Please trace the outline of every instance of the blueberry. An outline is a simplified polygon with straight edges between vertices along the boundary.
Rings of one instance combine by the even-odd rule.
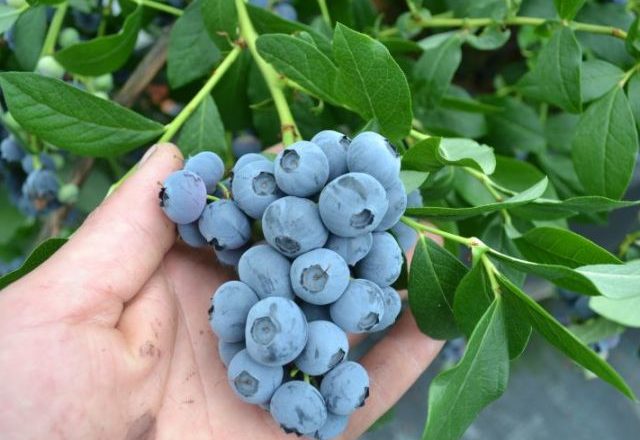
[[[610,350],[611,350],[618,346],[621,340],[620,334],[617,334],[610,337],[601,340],[597,342],[590,345],[595,352],[607,356]]]
[[[310,200],[292,196],[288,196],[277,200],[269,205],[262,216],[262,225],[264,236],[267,242],[287,257],[294,257],[323,246],[328,238],[328,233],[320,218],[317,205]]]
[[[423,205],[423,200],[421,192],[419,190],[415,190],[413,191],[407,195],[407,207],[413,208],[422,207]]]
[[[330,314],[333,321],[346,332],[355,333],[361,333],[372,331],[378,323],[382,321],[385,307],[384,300],[384,295],[379,286],[369,280],[359,279],[353,279],[341,297],[334,303],[330,307]]]
[[[58,191],[60,186],[57,177],[53,171],[42,169],[34,171],[28,175],[26,180],[23,185],[23,193],[32,201],[38,201],[45,204],[56,199]],[[44,205],[42,206],[36,206],[36,210],[44,209]]]
[[[246,214],[255,219],[261,218],[267,206],[281,197],[282,194],[277,186],[274,174],[274,167],[273,163],[267,160],[257,160],[251,161],[240,168],[234,173],[232,181],[232,191],[234,199],[238,205]]]
[[[113,75],[109,73],[92,78],[91,83],[94,89],[99,92],[111,92],[114,86]],[[194,171],[196,170],[191,170]]]
[[[267,8],[269,5],[270,0],[249,0],[249,3],[257,7],[263,8]]]
[[[358,363],[352,361],[348,361],[340,364],[326,374],[323,379],[320,387],[320,391],[325,400],[328,410],[333,414],[346,416],[351,414],[358,408],[364,406],[365,401],[369,394],[369,378],[365,369]]]
[[[177,224],[178,233],[182,240],[190,246],[195,248],[202,247],[206,246],[208,244],[205,238],[201,234],[198,226],[198,222],[195,222],[187,224]]]
[[[53,157],[45,153],[41,153],[38,157],[40,164],[40,168],[48,170],[55,170],[56,166]],[[21,163],[22,168],[25,173],[29,174],[35,170],[36,168],[34,164],[34,155],[27,154],[22,158]]]
[[[371,331],[380,331],[385,329],[395,323],[400,313],[402,306],[401,297],[395,289],[391,287],[382,287],[384,306],[384,312],[380,322]]]
[[[251,288],[245,284],[239,281],[228,281],[220,286],[213,295],[212,300],[212,311],[210,321],[211,327],[220,340],[231,343],[240,342],[245,338],[245,325],[249,311],[258,302],[259,298]]]
[[[396,239],[400,247],[404,253],[406,253],[415,246],[418,238],[417,232],[412,228],[401,221],[399,221],[390,230]]]
[[[403,262],[402,251],[400,247],[392,235],[386,232],[377,232],[373,234],[373,243],[370,251],[356,266],[356,275],[360,278],[367,279],[376,283],[381,287],[389,286],[395,282],[399,277],[401,272]]]
[[[224,265],[234,267],[238,266],[240,259],[245,252],[250,248],[249,244],[236,249],[227,249],[223,250],[214,248],[214,252],[217,258],[218,262]]]
[[[318,430],[314,434],[314,438],[318,440],[330,440],[335,438],[342,434],[346,430],[349,420],[349,416],[342,416],[333,414],[328,411],[326,423]]]
[[[245,350],[245,346],[244,342],[230,343],[222,341],[218,341],[218,353],[221,360],[225,366],[228,367],[231,361],[236,354],[243,350]]]
[[[229,365],[228,374],[229,383],[238,397],[247,403],[258,404],[268,403],[276,390],[281,385],[284,374],[282,366],[266,366],[257,362],[250,357],[246,350],[242,350],[234,356]]]
[[[306,344],[308,335],[308,327],[304,315],[298,306],[291,300],[283,297],[273,296],[261,300],[252,307],[247,317],[245,332],[247,351],[256,361],[269,366],[281,366],[291,362],[300,355]]]
[[[381,222],[376,229],[376,231],[385,231],[389,229],[398,222],[403,215],[407,207],[407,195],[403,184],[400,178],[396,178],[391,186],[387,187],[386,190],[388,205],[388,209]]]
[[[41,75],[57,79],[61,79],[64,77],[65,69],[59,64],[57,60],[51,56],[47,55],[39,59],[35,69],[35,72]]]
[[[25,156],[25,151],[19,143],[13,136],[9,136],[3,140],[0,144],[0,157],[4,160],[11,163],[14,162],[20,162]]]
[[[75,8],[71,10],[75,26],[75,27],[87,33],[95,33],[98,29],[102,16],[98,13],[87,13]]]
[[[377,179],[385,188],[391,186],[396,178],[399,176],[400,168],[400,160],[395,149],[385,137],[373,132],[362,132],[353,139],[347,153],[347,161],[348,167],[351,172],[360,172],[368,174]]]
[[[299,141],[279,153],[274,161],[275,171],[275,178],[279,188],[286,194],[301,197],[307,197],[317,193],[323,188],[327,181],[329,174],[329,163],[327,158],[323,151],[316,145],[310,142],[304,141]]]
[[[322,306],[308,303],[304,301],[300,301],[299,306],[303,312],[308,322],[318,321],[319,320],[330,321],[331,319],[328,305]]]
[[[572,310],[574,316],[580,321],[584,321],[596,316],[596,314],[589,306],[589,298],[591,297],[585,296],[580,296],[573,305]]]
[[[332,181],[322,190],[319,200],[320,214],[325,225],[333,234],[345,237],[354,237],[375,230],[383,219],[388,207],[386,192],[382,185],[370,175],[361,173],[349,173],[339,177]]]
[[[232,200],[218,200],[206,206],[199,220],[199,229],[205,240],[219,250],[233,249],[237,249],[247,243],[251,237],[251,226],[247,217],[236,205]]]
[[[464,338],[460,337],[447,341],[442,350],[440,355],[446,365],[450,365],[457,364],[463,356],[466,348],[466,343]]]
[[[190,157],[185,161],[184,169],[194,173],[201,177],[204,181],[207,193],[212,194],[215,190],[218,183],[223,177],[225,169],[223,161],[216,153],[209,151],[204,151]]]
[[[349,349],[349,345],[346,333],[332,322],[319,320],[308,323],[308,340],[303,351],[295,360],[295,364],[302,372],[312,376],[318,376],[324,374],[346,359]]]
[[[70,27],[65,27],[67,28],[62,29],[59,35],[58,40],[59,45],[64,49],[80,42],[80,36],[78,31],[74,28]]]
[[[172,172],[165,180],[159,195],[160,200],[160,204],[168,218],[175,223],[182,224],[192,223],[198,219],[204,210],[206,203],[206,188],[203,180],[197,175],[191,172],[184,170]]]
[[[353,266],[359,261],[367,255],[371,248],[373,239],[372,233],[366,233],[364,234],[349,238],[330,234],[325,247],[334,251],[340,255],[349,265]]]
[[[320,305],[325,305],[336,301],[346,288],[349,282],[350,272],[346,262],[334,251],[323,248],[319,248],[298,256],[292,263],[290,275],[292,288],[298,297],[309,303]]]
[[[259,161],[265,161],[270,162],[267,158],[261,154],[255,153],[248,153],[241,156],[236,162],[232,170],[234,174],[243,167],[249,163]]]
[[[270,412],[273,417],[287,433],[295,433],[299,435],[311,435],[323,426],[327,418],[327,409],[323,397],[317,389],[308,383],[301,381],[290,381],[282,385],[277,389],[272,398],[270,404]]]
[[[259,153],[262,149],[262,144],[258,138],[250,133],[243,133],[236,137],[232,141],[232,150],[235,158],[240,158],[247,154],[255,153]]]
[[[351,141],[347,136],[339,132],[331,130],[325,130],[316,134],[310,141],[319,146],[325,154],[329,163],[329,175],[328,180],[330,181],[343,174],[348,173],[347,162],[347,150]]]
[[[254,246],[245,252],[240,259],[238,265],[238,270],[239,278],[253,289],[261,299],[273,296],[280,296],[292,299],[294,296],[290,283],[290,277],[289,275],[291,266],[290,261],[268,245],[264,244]]]
[[[294,7],[287,3],[283,2],[279,2],[272,7],[274,13],[287,20],[293,21],[297,21],[298,16],[296,11]]]
[[[0,262],[0,276],[3,276],[20,268],[24,262],[24,257],[17,257],[7,262]]]

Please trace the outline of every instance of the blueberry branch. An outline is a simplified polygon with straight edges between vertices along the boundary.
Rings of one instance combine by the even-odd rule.
[[[401,219],[401,221],[412,228],[417,231],[422,231],[431,233],[440,236],[444,238],[464,245],[470,247],[482,246],[486,246],[481,241],[476,238],[469,238],[461,236],[456,234],[450,233],[434,227],[420,223],[408,217],[404,216]]]
[[[326,0],[317,0],[318,2],[319,7],[324,20],[329,27],[330,28],[332,27],[332,23]]]
[[[152,0],[137,0],[137,4],[144,6],[164,12],[179,17],[183,14],[183,11],[177,8]]]
[[[65,17],[68,7],[68,2],[65,1],[57,6],[49,28],[46,35],[43,45],[40,57],[53,54],[55,50],[55,45]]]
[[[301,139],[299,132],[280,83],[278,74],[259,54],[256,48],[256,43],[257,35],[249,16],[245,4],[243,0],[235,0],[239,23],[240,32],[261,72],[273,99],[281,124],[282,139],[285,146],[289,145]]]

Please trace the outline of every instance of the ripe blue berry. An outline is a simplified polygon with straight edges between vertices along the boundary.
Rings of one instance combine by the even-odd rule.
[[[198,222],[195,222],[187,224],[177,224],[178,233],[182,240],[190,246],[195,248],[202,247],[206,246],[208,244],[205,238],[201,234],[198,226]]]
[[[36,200],[47,202],[55,200],[60,186],[57,177],[52,171],[44,169],[40,169],[34,171],[28,175],[23,187],[23,191],[28,198],[33,201]]]
[[[288,3],[282,2],[278,2],[280,3],[275,4],[272,9],[273,9],[274,13],[287,20],[293,21],[297,21],[298,16],[296,11],[294,7]]]
[[[407,195],[403,184],[400,178],[396,178],[393,182],[391,186],[387,187],[386,190],[388,205],[388,209],[381,222],[376,229],[376,231],[385,231],[389,229],[398,222],[403,215],[407,207]]]
[[[358,363],[352,361],[348,361],[338,365],[324,376],[320,387],[320,391],[325,400],[328,409],[332,414],[348,416],[358,408],[364,405],[366,399],[369,395],[369,378],[365,369]]]
[[[349,173],[339,177],[332,181],[322,190],[319,200],[320,214],[325,225],[334,234],[345,237],[354,237],[375,230],[383,219],[388,207],[386,192],[381,184],[368,174],[358,173]]]
[[[272,398],[270,404],[270,411],[273,417],[287,433],[295,433],[299,435],[311,435],[323,426],[327,418],[327,409],[323,398],[318,390],[308,383],[301,381],[290,381],[282,385],[277,389]]]
[[[236,162],[231,171],[235,174],[243,167],[249,163],[257,161],[265,161],[270,162],[267,158],[261,154],[255,153],[248,153],[241,156]]]
[[[261,218],[266,208],[273,202],[280,198],[282,194],[277,185],[274,174],[274,167],[273,163],[267,160],[256,160],[251,161],[240,168],[234,173],[232,181],[232,191],[234,199],[240,208],[249,216],[255,219]]]
[[[56,167],[54,159],[49,155],[45,153],[42,153],[38,156],[42,170],[43,169],[54,171]],[[34,155],[28,154],[22,158],[21,163],[22,168],[25,173],[28,174],[32,173],[36,168],[34,164]]]
[[[218,183],[224,175],[225,166],[222,160],[216,153],[209,151],[203,151],[187,159],[184,166],[185,170],[195,173],[203,179],[208,194],[212,194],[215,190]]]
[[[281,385],[284,374],[282,366],[266,366],[259,363],[252,359],[246,350],[242,350],[234,356],[229,365],[228,374],[228,381],[235,393],[245,402],[255,404],[263,404],[268,402],[276,390]]]
[[[342,416],[333,414],[328,411],[326,423],[318,430],[314,434],[314,438],[318,440],[330,440],[335,438],[342,434],[346,430],[349,420],[349,416]]]
[[[245,324],[247,321],[247,316],[251,308],[257,303],[259,299],[253,290],[245,284],[239,281],[230,281],[221,285],[214,294],[212,300],[212,309],[210,323],[213,330],[220,340],[231,343],[241,342],[245,336]]]
[[[371,248],[372,244],[372,233],[367,233],[350,238],[337,236],[331,233],[325,247],[332,250],[337,253],[346,261],[348,265],[353,266],[359,261],[367,255]]]
[[[362,132],[353,139],[347,153],[347,161],[348,167],[351,172],[359,172],[369,174],[378,180],[385,188],[390,187],[399,175],[400,169],[400,160],[395,149],[386,138],[375,132]]]
[[[245,335],[247,350],[253,359],[265,365],[272,366],[282,366],[296,359],[304,348],[308,338],[308,327],[304,315],[298,306],[290,299],[275,296],[262,299],[251,308],[247,317]]]
[[[199,220],[199,229],[206,241],[214,246],[214,248],[222,250],[239,248],[248,242],[251,236],[251,226],[248,219],[245,215],[236,205],[232,200],[218,200],[206,206]]]
[[[399,221],[390,230],[394,236],[398,243],[404,253],[407,253],[410,249],[414,247],[417,241],[418,235],[416,231],[412,228],[401,221]]]
[[[262,216],[262,227],[266,241],[287,257],[294,257],[323,246],[328,238],[328,233],[320,218],[317,205],[309,199],[288,196],[277,200],[269,205]]]
[[[202,178],[191,172],[184,170],[172,172],[165,180],[159,195],[160,200],[160,204],[168,218],[175,223],[182,224],[192,223],[198,219],[204,210],[206,203],[206,188]]]
[[[214,252],[219,262],[224,265],[234,267],[238,265],[241,257],[249,248],[249,244],[248,244],[236,249],[228,249],[222,250],[214,248]]]
[[[316,145],[310,142],[304,141],[299,141],[278,153],[274,161],[276,182],[281,190],[287,194],[300,197],[307,197],[317,193],[323,188],[327,181],[329,174],[329,163],[327,158],[323,151]]]
[[[379,286],[369,280],[359,279],[353,279],[341,297],[334,303],[330,307],[330,314],[333,321],[346,332],[355,333],[361,333],[372,331],[378,323],[382,321],[385,307],[384,300],[384,296]]]
[[[283,256],[270,246],[265,244],[260,244],[252,247],[243,254],[238,263],[238,272],[240,280],[250,286],[261,299],[273,296],[280,296],[293,299],[294,295],[290,283],[290,276],[289,276],[291,265],[288,259]]]
[[[384,312],[380,322],[371,331],[380,331],[385,329],[395,323],[400,313],[402,306],[401,298],[397,291],[391,287],[382,287],[384,306]]]
[[[319,248],[298,256],[292,263],[290,275],[292,288],[298,297],[309,303],[320,305],[325,305],[336,301],[346,288],[349,282],[350,272],[346,262],[334,251],[323,248]]]
[[[4,160],[8,162],[20,162],[25,156],[25,151],[19,143],[13,136],[9,136],[3,140],[0,144],[0,157]]]
[[[373,234],[373,243],[370,251],[356,266],[356,273],[359,278],[367,279],[376,283],[381,287],[390,286],[399,278],[403,262],[402,251],[393,236],[386,232],[377,232]]]
[[[415,190],[413,191],[407,195],[407,207],[415,208],[416,207],[422,207],[423,205],[423,200],[421,192],[419,190]]]
[[[346,358],[349,350],[349,345],[346,333],[332,322],[319,320],[308,323],[308,328],[309,334],[307,344],[302,352],[295,361],[296,366],[304,373],[313,376],[317,376],[322,375],[332,369]]]
[[[245,349],[245,345],[244,342],[230,343],[219,340],[218,343],[218,353],[221,360],[226,367],[228,367],[231,361],[236,354]]]
[[[339,176],[348,172],[347,163],[347,150],[351,142],[347,136],[339,132],[331,130],[325,130],[316,134],[310,141],[319,146],[326,156],[329,163],[329,173],[328,182]]]
[[[254,153],[259,153],[262,149],[262,144],[257,137],[250,133],[243,133],[236,137],[232,141],[232,150],[235,158],[240,158],[247,154]]]

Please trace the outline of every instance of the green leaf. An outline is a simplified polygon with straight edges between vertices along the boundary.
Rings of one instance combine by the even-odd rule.
[[[585,345],[574,335],[553,318],[548,312],[504,276],[498,273],[498,281],[507,294],[503,296],[507,301],[524,311],[533,327],[552,345],[579,364],[616,388],[631,399],[635,401],[635,395],[623,379],[610,365]]]
[[[235,41],[237,37],[238,19],[235,1],[223,0],[201,0],[200,8],[203,22],[208,33],[211,39],[221,51],[227,50],[231,49],[230,41]]]
[[[582,96],[583,102],[589,102],[598,99],[615,87],[624,75],[624,72],[618,67],[605,61],[597,59],[584,61],[582,68]]]
[[[461,219],[498,211],[503,209],[507,209],[527,204],[542,196],[547,186],[548,182],[545,178],[533,186],[522,192],[501,202],[495,202],[476,206],[457,208],[433,206],[418,208],[409,208],[406,212],[407,216],[424,217],[430,217],[454,219]]]
[[[29,71],[34,70],[40,57],[47,30],[47,9],[44,5],[37,7],[31,7],[24,12],[15,23],[14,31],[15,49],[14,53],[22,69]]]
[[[11,204],[7,193],[4,188],[0,188],[0,218],[2,218],[2,227],[0,227],[0,245],[9,242],[13,237],[16,232],[24,222],[24,218],[18,209]]]
[[[576,131],[573,143],[573,160],[577,175],[585,188],[591,194],[619,200],[624,194],[631,179],[638,150],[638,136],[632,112],[624,92],[620,87],[617,87],[589,106],[586,112],[582,115]]]
[[[509,28],[503,29],[502,27],[495,25],[485,27],[479,34],[467,34],[464,41],[476,49],[481,50],[495,50],[503,46],[509,39],[511,35],[511,32]]]
[[[215,102],[212,97],[208,95],[189,118],[181,129],[177,144],[185,157],[196,154],[201,151],[213,151],[222,157],[226,156],[227,148],[224,128]]]
[[[297,83],[316,96],[330,103],[340,103],[340,98],[336,97],[335,90],[338,72],[335,64],[314,45],[299,38],[283,34],[268,34],[259,37],[256,44],[261,56],[270,63],[280,72]]]
[[[637,16],[632,24],[629,28],[627,33],[627,37],[625,40],[625,45],[627,50],[630,54],[636,58],[640,57],[640,20]]]
[[[333,44],[334,58],[339,68],[336,93],[342,97],[347,107],[354,109],[367,120],[374,119],[380,127],[383,134],[392,139],[404,138],[409,133],[412,121],[411,98],[405,75],[385,47],[380,43],[365,35],[338,24],[335,29]]]
[[[462,41],[458,34],[454,34],[441,44],[433,48],[426,49],[414,65],[413,72],[416,102],[427,107],[435,107],[440,101],[448,89],[455,73],[460,64],[462,57],[461,45]]]
[[[409,170],[401,170],[400,174],[400,178],[404,186],[405,190],[407,194],[411,192],[420,188],[424,183],[429,176],[429,173],[422,172]]]
[[[58,147],[76,154],[103,157],[122,153],[151,141],[163,133],[163,126],[119,105],[97,97],[58,80],[44,77],[31,73],[5,72],[0,74],[0,84],[12,116],[29,132]]]
[[[604,296],[615,299],[622,299],[640,296],[640,260],[635,260],[620,264],[602,264],[586,265],[578,268],[575,270],[590,280],[600,291]]]
[[[538,200],[524,207],[518,208],[526,217],[533,219],[554,219],[567,218],[582,214],[594,214],[608,212],[618,209],[626,208],[640,205],[640,201],[620,201],[598,196],[581,196],[566,199],[561,201],[551,200]]]
[[[530,152],[543,152],[545,148],[544,130],[539,117],[535,110],[526,104],[513,98],[503,97],[505,98],[489,98],[482,100],[487,104],[502,108],[503,112],[490,113],[486,115],[489,132],[485,141],[498,150],[511,153],[518,150]]]
[[[52,238],[43,242],[33,251],[20,268],[1,277],[0,278],[0,291],[10,284],[26,275],[45,261],[61,247],[67,242],[67,239],[59,238]]]
[[[491,305],[494,299],[493,293],[483,265],[480,263],[474,265],[470,271],[462,278],[455,292],[453,307],[454,317],[457,325],[464,335],[469,338],[483,316]]]
[[[535,66],[530,73],[526,74],[520,82],[519,87],[523,94],[533,99],[551,103],[569,112],[576,113],[581,111],[582,104],[581,99],[581,80],[582,50],[571,29],[564,26],[555,31],[551,39],[541,50]]]
[[[428,418],[422,437],[423,440],[456,440],[460,438],[471,423],[484,407],[502,395],[506,388],[509,374],[509,361],[506,338],[504,309],[502,300],[498,297],[486,311],[470,338],[464,355],[459,364],[447,371],[440,373],[432,382],[429,389]]]
[[[558,114],[548,116],[545,126],[545,135],[548,146],[558,152],[569,153],[571,150],[571,145],[575,128],[579,120],[579,116],[574,114],[566,113],[556,113]],[[582,73],[583,84],[582,88],[583,92],[583,100],[585,100],[584,95],[585,88],[584,79],[586,75],[586,69],[583,65],[583,75]]]
[[[561,19],[566,20],[572,20],[585,3],[585,0],[554,0],[555,7]]]
[[[23,11],[20,9],[16,9],[12,7],[5,5],[0,5],[0,34],[2,34],[10,28],[15,22]]]
[[[466,267],[456,258],[446,250],[424,236],[420,235],[411,264],[411,268],[409,272],[409,305],[419,327],[422,332],[436,339],[451,339],[459,336],[459,331],[455,322],[453,309],[454,297],[457,286],[466,273]]]
[[[640,296],[638,296],[622,299],[613,299],[600,296],[590,298],[589,307],[598,314],[610,320],[628,327],[640,328]]]
[[[453,11],[456,17],[488,17],[498,21],[504,18],[509,11],[509,5],[512,3],[520,3],[518,2],[511,2],[508,0],[449,0],[447,3]]]
[[[485,229],[480,236],[481,241],[491,248],[502,253],[518,258],[523,257],[516,246],[514,240],[509,235],[508,230],[499,215],[495,214]],[[501,261],[496,261],[495,264],[497,268],[519,286],[523,286],[526,279],[526,273],[515,267],[505,264]]]
[[[143,7],[139,7],[127,17],[122,28],[118,34],[101,37],[85,42],[78,43],[59,51],[55,53],[55,58],[67,71],[81,75],[96,76],[115,71],[124,65],[133,51],[141,24]]]
[[[627,94],[628,92],[628,99],[635,121],[637,129],[640,130],[640,74],[636,73],[629,79]]]
[[[566,230],[550,227],[538,227],[527,232],[515,240],[517,247],[526,259],[536,263],[562,265],[572,268],[593,264],[621,264],[620,260],[609,252],[587,239],[576,233]]]
[[[470,167],[487,174],[492,174],[495,169],[496,161],[492,148],[478,143],[470,139],[458,138],[445,138],[431,137],[417,143],[402,156],[402,169],[421,171],[435,171],[447,165]]]
[[[168,80],[171,88],[178,88],[211,73],[214,67],[221,57],[220,51],[210,38],[205,29],[199,2],[193,2],[176,21],[171,31],[168,50],[167,69]]]

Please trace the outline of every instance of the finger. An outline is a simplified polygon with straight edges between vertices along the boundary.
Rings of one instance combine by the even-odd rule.
[[[370,395],[364,407],[355,412],[351,419],[344,438],[357,438],[382,415],[396,403],[399,399],[420,376],[431,363],[445,342],[433,340],[420,332],[411,313],[407,310],[386,337],[382,340],[366,355],[361,359],[361,363],[368,370],[370,381]]]
[[[139,291],[156,269],[167,251],[175,240],[175,227],[162,212],[158,202],[159,183],[169,174],[182,166],[182,156],[178,149],[169,143],[153,147],[148,153],[136,172],[129,178],[91,214],[66,245],[41,267],[34,276],[25,278],[24,282],[34,282],[38,286],[44,283],[51,294],[39,299],[43,301],[39,310],[49,319],[68,318],[72,320],[93,320],[112,326],[117,322],[125,302],[129,300]],[[16,286],[18,290],[37,293],[37,289],[31,289],[25,286]]]

